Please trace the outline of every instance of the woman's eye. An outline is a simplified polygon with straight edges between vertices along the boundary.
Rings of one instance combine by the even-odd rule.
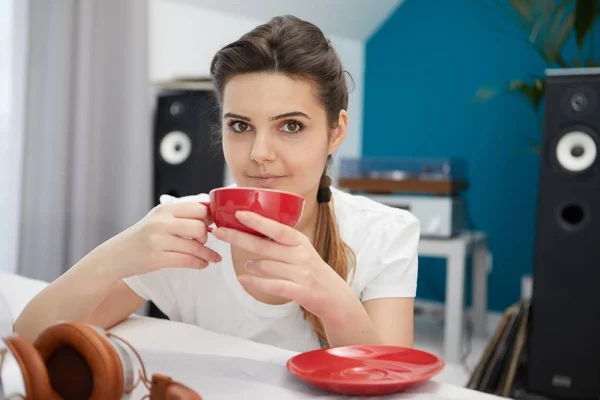
[[[283,128],[286,133],[299,133],[302,129],[302,125],[299,123],[295,121],[290,121],[285,124]]]
[[[234,123],[233,121],[230,125],[235,132],[245,132],[249,130],[249,125],[243,122],[239,121],[235,121]]]

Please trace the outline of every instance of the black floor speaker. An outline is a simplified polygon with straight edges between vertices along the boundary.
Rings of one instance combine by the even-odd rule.
[[[166,194],[178,197],[206,193],[215,188],[222,187],[224,183],[225,164],[221,146],[218,141],[220,116],[215,94],[212,90],[165,90],[158,95],[154,121],[153,160],[153,205],[159,205],[161,195]],[[149,316],[164,318],[167,317],[151,302]]]
[[[555,399],[600,399],[600,163],[598,157],[600,126],[600,68],[547,70],[544,116],[533,275],[533,291],[531,309],[531,320],[528,344],[528,391]]]

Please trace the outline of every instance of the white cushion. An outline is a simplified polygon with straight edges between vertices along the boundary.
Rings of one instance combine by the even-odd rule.
[[[2,293],[0,293],[0,337],[4,337],[10,335],[12,332],[12,328],[13,324],[12,315],[8,302]]]
[[[5,335],[8,325],[11,333],[13,324],[29,301],[39,293],[44,288],[48,285],[48,282],[29,278],[15,274],[0,271],[0,334]]]

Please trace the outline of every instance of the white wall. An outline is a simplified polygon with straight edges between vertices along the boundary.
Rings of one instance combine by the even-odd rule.
[[[17,268],[19,235],[20,229],[20,214],[23,138],[24,110],[25,78],[27,48],[26,25],[28,1],[24,0],[0,0],[0,271],[15,272]]]
[[[167,0],[151,0],[150,5],[149,37],[150,77],[153,81],[160,81],[183,76],[208,76],[210,63],[215,53],[223,46],[237,39],[243,34],[260,24],[267,22],[207,9],[185,2],[175,2]],[[364,77],[365,50],[364,41],[328,35],[326,27],[321,27],[337,49],[346,69],[354,78],[354,89],[350,94],[348,138],[335,157],[358,157],[361,152],[361,137]],[[332,178],[338,177],[335,170]]]
[[[326,29],[330,34],[343,37],[364,40],[377,31],[403,0],[253,0],[170,0],[168,1],[186,3],[205,8],[243,16],[257,20],[265,20],[277,15],[290,14],[311,22],[318,26]]]

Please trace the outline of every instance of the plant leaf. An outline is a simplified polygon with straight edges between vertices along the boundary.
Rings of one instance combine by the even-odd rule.
[[[518,150],[513,151],[513,155],[521,155],[525,154],[529,155],[533,154],[536,155],[540,155],[542,148],[540,140],[532,138],[531,135],[523,134],[525,144],[522,148],[520,145]]]
[[[482,103],[487,101],[500,94],[506,92],[497,87],[490,85],[484,85],[477,91],[473,100],[474,103]]]
[[[565,22],[557,33],[556,37],[552,39],[552,45],[550,46],[549,55],[554,62],[559,62],[560,55],[569,35],[572,31],[574,19],[574,15],[571,14],[566,17]]]
[[[518,21],[527,25],[527,38],[519,37],[519,39],[525,41],[534,48],[534,50],[540,54],[550,67],[556,63],[563,66],[559,60],[562,49],[573,27],[574,13],[569,0],[563,0],[557,5],[555,0],[510,0],[510,4],[516,9],[517,17]],[[514,34],[515,33],[500,29],[496,29],[504,33]]]
[[[503,0],[493,0],[493,3],[504,12],[507,16],[511,18],[522,28],[527,31],[530,31],[532,25],[526,21],[517,13],[515,13],[515,10],[505,5]]]
[[[536,79],[533,84],[530,95],[534,108],[538,110],[541,103],[545,94],[546,83],[545,79]]]
[[[548,33],[548,37],[553,45],[549,52],[556,54],[560,52],[569,34],[573,27],[574,19],[574,11],[569,9],[569,0],[563,0],[559,6],[553,12],[553,21]]]
[[[541,79],[534,79],[534,81],[530,84],[520,81],[513,81],[509,83],[509,89],[515,91],[516,91],[520,94],[533,106],[534,110],[538,110],[540,104],[543,98],[545,91],[545,80]]]
[[[543,99],[545,92],[545,80],[540,78],[534,78],[532,82],[528,83],[520,80],[514,80],[502,85],[496,86],[487,85],[480,88],[475,95],[475,103],[483,103],[501,94],[516,94],[525,100],[537,111]]]
[[[562,67],[563,68],[567,68],[569,67],[565,60],[563,58],[561,54],[558,54],[556,61],[558,65]]]
[[[550,35],[551,35],[555,34],[558,30],[561,22],[563,20],[564,14],[567,10],[566,6],[567,2],[567,0],[563,0],[561,4],[557,9],[557,10],[555,14],[554,21],[551,26],[550,29]]]
[[[552,61],[548,54],[544,51],[544,49],[539,47],[538,45],[527,38],[522,37],[518,37],[516,38],[522,41],[528,45],[532,46],[534,50],[538,53],[547,64],[551,64],[553,60]],[[501,28],[496,28],[495,30],[500,33],[508,34],[512,34],[512,32],[509,32]]]
[[[542,146],[540,140],[532,138],[533,137],[527,136],[526,135],[525,139],[528,144],[528,151],[532,153],[539,154],[541,153],[541,148]]]
[[[597,0],[576,0],[574,26],[578,48],[581,49],[587,33],[592,29],[595,19],[595,15],[597,12]]]
[[[526,23],[530,26],[532,26],[534,22],[533,12],[533,8],[534,3],[531,3],[527,1],[521,0],[508,0],[514,9]]]

